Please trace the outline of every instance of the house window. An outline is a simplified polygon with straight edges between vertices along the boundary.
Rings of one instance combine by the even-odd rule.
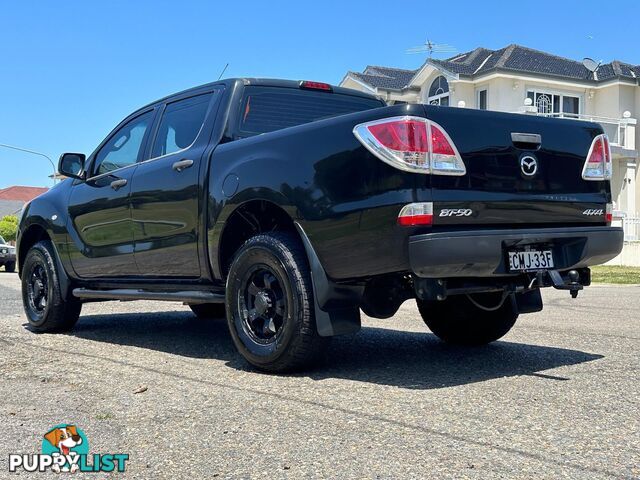
[[[528,90],[527,97],[532,100],[532,105],[536,107],[538,112],[545,115],[567,117],[577,117],[580,113],[580,98],[577,96],[566,95],[561,93],[557,93]]]
[[[481,110],[487,110],[487,95],[488,91],[485,89],[477,91],[477,108]]]
[[[448,82],[444,76],[439,76],[434,80],[429,89],[428,96],[428,103],[432,105],[449,106],[449,86]]]

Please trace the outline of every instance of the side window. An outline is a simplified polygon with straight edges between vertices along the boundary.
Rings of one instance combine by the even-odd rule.
[[[209,103],[212,94],[205,94],[167,104],[162,116],[154,144],[151,156],[153,158],[169,154],[189,147],[195,140],[203,124]]]
[[[140,154],[145,133],[150,125],[152,118],[152,111],[137,117],[126,124],[115,133],[100,150],[96,156],[94,171],[95,175],[103,174],[136,163]]]

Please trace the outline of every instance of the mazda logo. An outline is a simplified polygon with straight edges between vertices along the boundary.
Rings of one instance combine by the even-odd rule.
[[[532,156],[523,156],[520,160],[520,165],[523,175],[530,177],[535,175],[537,171],[538,167],[538,162],[536,158]]]

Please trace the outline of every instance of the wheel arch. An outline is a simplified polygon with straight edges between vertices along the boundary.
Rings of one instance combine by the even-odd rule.
[[[265,199],[252,199],[236,206],[225,220],[218,244],[217,259],[220,270],[220,278],[225,279],[236,252],[252,236],[273,231],[286,231],[296,237],[304,248],[311,272],[316,322],[319,334],[324,337],[356,332],[360,327],[360,319],[358,301],[362,294],[362,287],[338,286],[329,279],[306,233],[293,212],[280,205]]]
[[[30,224],[21,235],[17,247],[17,260],[19,269],[21,272],[27,253],[33,245],[40,241],[46,240],[51,242],[51,237],[45,228],[41,225],[37,223]]]
[[[68,295],[70,284],[70,280],[64,267],[54,242],[52,236],[43,225],[36,223],[31,223],[21,234],[17,246],[17,259],[19,276],[21,277],[22,268],[28,252],[35,244],[41,241],[49,241],[56,264],[58,277],[60,284],[61,294],[64,296]]]
[[[214,260],[214,272],[220,279],[225,279],[231,262],[235,254],[245,241],[255,235],[272,231],[285,231],[293,233],[302,241],[295,225],[296,220],[294,208],[287,208],[271,200],[260,198],[255,198],[236,205],[226,215],[224,221],[218,222],[218,225],[222,224],[219,234],[219,239],[216,250],[211,259]]]

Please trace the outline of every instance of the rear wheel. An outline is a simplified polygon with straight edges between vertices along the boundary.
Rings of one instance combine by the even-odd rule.
[[[188,305],[192,311],[197,317],[201,319],[222,318],[226,316],[225,306],[223,303],[215,304],[200,304]]]
[[[55,254],[51,242],[43,241],[37,243],[27,252],[24,264],[21,271],[22,293],[24,309],[30,326],[33,330],[40,332],[59,332],[71,329],[78,320],[82,305],[80,301],[71,295],[63,297],[60,290],[59,276],[54,258]]]
[[[15,272],[15,266],[16,266],[15,262],[12,262],[5,264],[5,271],[11,273]]]
[[[259,369],[272,372],[282,372],[299,370],[310,366],[319,360],[330,340],[318,335],[315,321],[313,296],[310,272],[304,248],[295,236],[285,232],[273,232],[250,238],[241,248],[236,255],[228,275],[226,299],[228,325],[235,345],[246,360]]]
[[[482,345],[495,341],[508,333],[515,323],[518,317],[518,312],[512,295],[507,295],[504,299],[502,293],[492,293],[474,294],[473,296],[459,295],[449,297],[442,301],[426,301],[417,299],[418,308],[423,319],[430,330],[442,340],[448,343],[463,345]]]

